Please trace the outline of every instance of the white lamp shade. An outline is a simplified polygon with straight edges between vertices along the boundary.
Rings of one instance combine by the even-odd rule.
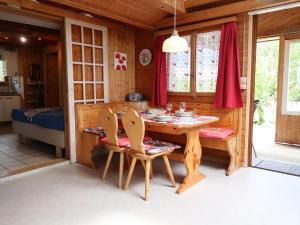
[[[177,35],[173,33],[172,36],[166,39],[163,44],[163,52],[180,52],[187,51],[189,49],[187,41],[183,38],[178,35]]]

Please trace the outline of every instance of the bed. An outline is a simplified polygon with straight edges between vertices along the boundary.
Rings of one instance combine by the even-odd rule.
[[[12,126],[14,133],[18,134],[20,138],[20,141],[28,140],[32,139],[36,140],[52,145],[56,146],[56,157],[62,157],[62,152],[65,147],[64,130],[64,118],[63,109],[57,108],[53,109],[14,109],[12,112]],[[32,116],[24,115],[33,112]]]

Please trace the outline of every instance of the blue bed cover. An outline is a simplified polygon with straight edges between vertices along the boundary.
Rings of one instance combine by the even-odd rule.
[[[26,116],[25,117],[24,112],[32,110],[30,109],[14,109],[12,112],[12,118],[17,121],[22,122],[35,124],[46,128],[58,130],[64,130],[64,118],[63,109],[57,109],[53,111],[43,112],[41,112],[36,115],[32,118],[32,121],[28,120]]]

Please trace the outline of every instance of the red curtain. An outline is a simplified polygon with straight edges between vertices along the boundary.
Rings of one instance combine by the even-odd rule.
[[[152,105],[155,106],[165,106],[167,102],[167,78],[166,57],[166,53],[162,51],[162,48],[164,40],[165,40],[165,36],[158,36],[156,37],[155,56],[154,58],[155,62],[155,75],[153,80],[152,95]]]
[[[240,56],[238,40],[237,23],[235,22],[231,22],[222,25],[221,37],[219,57],[218,75],[217,82],[216,91],[215,106],[218,108],[241,108],[243,105],[241,96],[240,83],[240,72],[241,74],[240,65]]]

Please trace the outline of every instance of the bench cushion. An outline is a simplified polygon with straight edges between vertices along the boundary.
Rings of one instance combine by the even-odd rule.
[[[118,134],[118,143],[120,147],[126,147],[130,144],[129,139],[125,133],[120,133],[122,134]],[[100,141],[106,143],[107,141],[107,137],[103,137]],[[145,136],[144,139],[144,141],[151,140],[151,137],[149,137]]]
[[[84,131],[85,133],[89,133],[93,134],[98,135],[102,138],[106,136],[105,132],[102,127],[95,127],[93,128],[85,128]],[[124,134],[125,132],[125,131],[123,128],[119,128],[117,132],[118,132],[118,135]]]
[[[181,148],[181,146],[171,143],[158,140],[154,139],[145,140],[145,138],[143,143],[144,145],[144,149],[146,154],[151,155],[164,152]],[[130,148],[130,144],[129,143],[126,147]]]
[[[207,127],[205,128],[201,128],[200,131],[200,137],[205,138],[210,138],[223,139],[231,135],[234,131],[232,129],[226,128],[225,128]]]
[[[177,149],[181,148],[180,146],[175,144],[158,140],[152,139],[150,140],[148,140],[144,141],[144,147],[146,154],[152,155],[155,154],[168,151]]]

